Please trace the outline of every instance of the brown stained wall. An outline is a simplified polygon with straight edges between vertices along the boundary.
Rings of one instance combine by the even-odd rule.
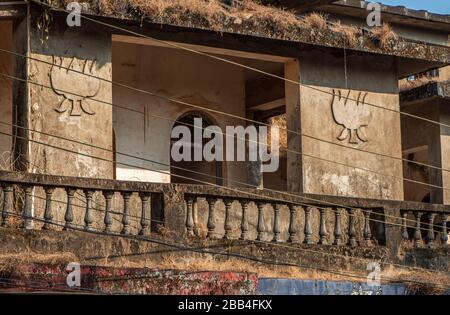
[[[402,166],[399,160],[362,151],[373,152],[387,156],[401,158],[400,115],[394,112],[399,110],[399,104],[397,76],[394,60],[388,57],[382,58],[374,58],[350,55],[347,58],[347,87],[352,90],[350,97],[356,99],[359,92],[368,93],[364,102],[378,105],[381,109],[366,105],[365,113],[357,114],[362,109],[354,104],[349,104],[352,108],[340,107],[344,113],[338,121],[351,121],[350,117],[362,124],[368,124],[366,129],[367,142],[356,139],[358,143],[354,144],[349,143],[349,138],[342,141],[338,140],[343,128],[336,120],[332,113],[333,91],[340,90],[343,95],[347,95],[345,80],[344,58],[317,51],[300,57],[300,82],[331,94],[321,92],[302,86],[300,94],[303,160],[303,184],[305,193],[401,200],[403,199]],[[316,157],[337,162],[334,163],[317,159]]]
[[[30,128],[35,130],[86,143],[106,149],[98,149],[68,141],[51,137],[30,131],[31,139],[43,143],[65,148],[79,153],[66,152],[37,143],[30,142],[30,170],[34,172],[61,175],[104,178],[113,178],[112,159],[112,153],[107,151],[112,149],[112,106],[101,102],[111,103],[112,99],[112,93],[111,84],[94,78],[36,61],[30,59],[29,74],[31,81],[47,86],[43,87],[33,84],[29,84],[30,94],[29,106],[30,110]],[[50,37],[42,43],[41,38],[34,27],[31,34],[31,49],[30,56],[51,63],[61,64],[66,67],[111,81],[111,38],[100,29],[89,26],[88,22],[84,23],[82,28],[72,29],[66,26],[65,21],[57,20],[50,30]],[[73,108],[70,99],[83,98],[80,108],[80,102],[74,102]],[[83,155],[89,155],[106,159],[105,161]],[[32,24],[37,23],[37,19],[32,19]]]
[[[12,127],[11,125],[13,121],[12,116],[12,86],[13,82],[9,79],[3,76],[0,76],[0,122],[7,124],[0,124],[0,132],[8,134],[12,134]],[[12,137],[4,134],[0,134],[0,168],[3,169],[9,170],[11,163]],[[1,36],[0,45],[0,49],[12,50],[12,21],[0,21],[0,32]],[[9,54],[4,52],[0,52],[0,72],[3,74],[11,75],[13,70],[12,61],[12,56]]]

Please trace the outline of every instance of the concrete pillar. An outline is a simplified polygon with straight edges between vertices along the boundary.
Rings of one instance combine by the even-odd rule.
[[[258,153],[258,160],[256,161],[249,161],[248,157],[247,155],[247,175],[248,179],[247,180],[248,184],[255,187],[256,188],[262,189],[263,187],[263,181],[262,164]],[[259,117],[258,112],[255,112],[247,116],[247,118],[256,121],[260,121]],[[248,156],[249,151],[249,144],[247,140],[246,143],[246,150]]]
[[[286,114],[287,128],[289,130],[287,136],[288,144],[287,161],[287,190],[291,192],[303,193],[302,156],[292,152],[302,152],[301,125],[300,98],[300,85],[286,81],[285,86]],[[292,80],[298,82],[300,81],[300,67],[298,59],[285,63],[285,79]]]
[[[26,131],[29,126],[28,89],[28,84],[22,81],[14,80],[12,84],[13,94],[12,93],[13,107],[12,111],[13,123],[17,126],[13,128],[13,133],[17,138],[13,139],[14,163],[14,170],[27,171],[29,167],[27,167],[29,155],[28,131]],[[28,43],[29,39],[29,32],[27,18],[13,21],[12,37],[13,41],[12,50],[18,54],[27,55],[29,51],[29,47]],[[15,56],[13,62],[14,76],[20,78],[28,78],[28,69],[27,60],[19,56]]]

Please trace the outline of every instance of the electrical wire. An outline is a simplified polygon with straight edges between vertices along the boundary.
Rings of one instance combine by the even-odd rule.
[[[77,200],[79,201],[84,205],[73,204],[71,205],[75,207],[84,209],[86,204],[86,202],[83,195],[77,191],[76,194],[82,198],[73,197]],[[134,222],[140,223],[141,218],[138,216],[133,215],[129,212],[129,219]],[[123,215],[123,213],[122,212],[118,212],[111,209],[109,212],[110,214],[119,215]],[[92,207],[91,209],[95,211],[104,213],[107,212],[103,209]],[[61,203],[67,205],[67,202],[60,200],[58,200],[52,199],[52,202]],[[150,222],[164,223],[164,221],[149,218]],[[43,200],[44,202],[47,198],[39,196],[38,195],[34,195],[34,197]],[[112,216],[112,219],[119,223],[123,223],[118,219]],[[98,206],[102,206],[98,203],[97,203],[93,198],[92,202]],[[38,166],[27,160],[27,163],[30,163],[30,165],[35,165],[35,167],[39,167]]]
[[[211,111],[215,113],[234,117],[236,115],[229,114],[225,112],[211,109],[207,107],[182,101],[155,93],[110,80],[74,69],[60,65],[37,58],[21,54],[8,50],[0,48],[1,51],[12,54],[16,56],[24,58],[42,63],[79,74],[93,78],[138,92],[150,95],[157,98],[187,106],[207,111]],[[295,132],[281,126],[280,129],[295,133],[304,137],[355,151],[367,153],[404,162],[412,163],[420,166],[424,166],[446,172],[450,172],[450,170],[429,164],[404,158],[362,149],[355,147],[351,147],[338,143],[333,142],[329,140],[319,138],[314,136],[299,132]],[[127,107],[110,103],[92,98],[91,100],[110,105],[114,107],[144,115],[147,113]],[[1,75],[14,79],[40,86],[49,89],[53,88],[33,81],[10,76],[4,73]],[[260,125],[269,127],[272,125],[262,122],[238,116],[240,119]],[[169,118],[153,114],[148,114],[153,117],[183,124],[190,125]],[[307,155],[306,153],[300,152],[286,148],[281,148],[290,153]],[[394,176],[392,175],[380,173],[380,175],[387,176]],[[318,159],[323,159],[312,155],[310,157]],[[377,172],[367,169],[362,169],[371,172]],[[74,94],[77,96],[84,97],[83,95]],[[199,128],[197,126],[191,125],[195,128]],[[356,166],[347,166],[351,168]]]
[[[245,255],[233,253],[199,250],[185,245],[187,244],[180,244],[172,243],[143,236],[122,235],[122,234],[117,236],[130,239],[139,240],[155,243],[161,245],[183,249],[188,249],[194,252],[204,253],[244,259],[270,265],[276,265],[289,266],[325,272],[336,275],[367,279],[367,275],[358,275],[350,273],[346,273],[339,270],[332,270],[325,268],[308,266],[286,262],[274,261],[268,261]],[[380,277],[380,279],[388,281],[393,280],[404,282],[426,285],[430,285],[446,289],[450,288],[442,284],[405,279],[400,280],[386,277]],[[74,227],[74,230],[79,230],[80,232],[104,235],[104,231],[97,231],[93,228],[90,232],[83,229],[78,229]],[[45,221],[39,218],[31,217],[32,220]],[[51,221],[50,224],[57,226],[63,226]],[[9,214],[20,217],[18,214],[9,212]]]
[[[390,174],[386,174],[366,168],[347,164],[345,163],[327,159],[302,152],[296,151],[286,148],[280,148],[284,151],[308,157],[326,162],[364,171],[376,174],[385,177],[390,177],[398,180],[410,182],[412,183],[450,191],[450,188],[445,187],[424,182],[402,177]],[[0,121],[0,124],[13,126],[17,128],[23,129],[57,138],[63,138],[59,136],[16,125]],[[25,82],[39,86],[43,88],[51,89],[51,87],[28,80],[22,79],[4,74],[5,73],[0,73],[0,75],[11,79]],[[114,151],[111,150],[75,140],[70,140],[64,137],[63,139],[99,149],[110,152]],[[149,112],[149,116],[170,121],[176,123],[176,120],[151,114]],[[96,101],[113,107],[118,106],[115,104],[91,98],[92,101]],[[200,127],[187,123],[179,122],[179,123],[187,126],[191,126],[198,129]],[[249,139],[249,142],[266,145],[257,141]],[[125,153],[115,152],[124,156],[131,156]],[[143,160],[143,158],[132,156],[134,158]],[[217,132],[217,134],[226,135],[222,132]],[[421,166],[425,163],[416,162]],[[327,142],[327,141],[317,139],[318,141]],[[81,96],[73,93],[71,93],[72,95]],[[236,139],[245,140],[239,137]],[[440,170],[447,171],[441,168]],[[143,115],[145,113],[139,112]],[[121,105],[119,108],[123,108]],[[328,143],[335,144],[330,142]]]
[[[320,89],[316,87],[283,77],[249,66],[224,58],[197,50],[172,42],[159,39],[123,28],[118,26],[88,17],[85,15],[79,14],[84,19],[105,26],[147,39],[169,46],[204,56],[240,67],[249,70],[269,76],[284,81],[320,92],[334,96],[334,94],[328,91]],[[446,124],[419,116],[374,104],[364,102],[364,104],[380,109],[405,115],[414,118],[429,122],[429,123],[436,124],[440,126],[450,128],[450,125]],[[38,0],[29,0],[31,1],[49,8],[54,11],[69,13],[71,12],[62,8],[56,7]],[[234,115],[237,118],[254,122],[260,124],[260,122],[250,120],[246,118]],[[347,99],[356,102],[359,100],[348,97]],[[289,130],[288,132],[298,133],[297,131]],[[231,115],[231,114],[225,113]]]
[[[62,138],[68,141],[72,141],[85,145],[98,148],[104,150],[112,151],[108,149],[99,147],[94,145],[85,143],[70,139],[61,137],[56,135],[52,135],[47,133],[47,135],[57,138]],[[165,166],[169,166],[169,165],[139,157],[130,155],[125,153],[117,152],[116,153],[118,154],[135,158],[136,159],[144,160],[157,164],[162,164]],[[182,169],[191,172],[198,173],[203,175],[210,176],[217,178],[218,177],[186,169]],[[50,87],[31,81],[28,82],[34,84],[44,87],[50,88]],[[114,106],[114,104],[113,104],[99,100],[95,100],[99,102],[103,102],[109,105]],[[436,186],[436,188],[440,188],[445,190],[448,189],[440,186]],[[426,185],[432,185],[421,182],[416,182],[418,183]],[[0,75],[5,75],[3,76],[11,77],[11,76],[0,73]],[[15,78],[19,80],[28,81],[28,80],[17,78]],[[329,162],[334,163],[339,163],[334,161],[329,161]],[[12,125],[14,124],[2,123],[8,125]],[[245,185],[250,185],[245,183],[239,182]],[[287,194],[285,192],[275,191],[278,192]],[[347,165],[348,167],[352,167],[354,168],[356,167]],[[413,221],[415,220],[407,219],[406,220]],[[402,179],[407,181],[410,179]],[[312,198],[307,197],[303,197],[306,198],[310,199]],[[20,128],[25,128],[23,127],[17,126]],[[318,202],[320,200],[314,199]],[[35,132],[39,133],[39,131],[35,131]],[[265,190],[270,190],[266,188]],[[136,167],[140,167],[138,166],[133,166]]]
[[[263,200],[270,200],[282,202],[283,204],[287,201],[282,199],[268,196],[263,196],[262,199],[260,194],[252,193],[229,187],[222,186],[189,177],[176,174],[173,174],[173,176],[198,182],[204,184],[229,190],[242,194],[252,195],[256,197],[256,199]],[[342,208],[347,209],[359,210],[363,212],[371,212],[364,209],[342,205],[318,199],[288,193],[274,190],[274,192],[298,198],[308,199],[323,204],[323,203]],[[52,145],[31,139],[26,140],[42,145],[65,151],[65,152],[74,153],[84,156],[108,162],[112,162],[112,160],[74,151],[64,148]],[[311,206],[318,209],[330,210],[336,213],[339,211],[332,209],[304,203],[296,202],[289,202],[289,203],[302,206],[311,207]],[[136,167],[165,174],[166,173],[159,170],[133,165],[127,163],[117,162],[114,163],[121,165],[135,168]],[[380,220],[369,218],[369,221],[382,223],[388,225],[404,227],[403,224],[397,224]],[[379,214],[386,217],[392,217],[396,219],[404,220],[405,218],[398,217],[385,214]],[[419,229],[431,232],[436,232],[433,230],[420,227]],[[0,131],[0,134],[11,136],[13,135],[1,132]],[[194,171],[182,168],[182,169],[193,173]],[[155,164],[165,164],[163,163],[154,161]],[[432,226],[441,227],[440,226],[432,224],[431,225],[427,224],[427,225]],[[23,137],[15,136],[19,138],[27,139]],[[266,189],[266,191],[271,191],[273,190]],[[417,221],[411,220],[413,222]]]
[[[287,245],[283,244],[270,242],[259,240],[238,240],[253,243],[269,244],[272,246],[276,246],[291,249],[297,249],[297,247]],[[385,263],[381,262],[381,263],[406,268],[414,269],[419,270],[430,271],[429,269],[416,267],[407,266],[399,264],[391,263]],[[349,257],[353,259],[366,261],[370,259],[367,259],[355,257]],[[307,249],[303,249],[303,251],[315,253],[321,253],[316,251]],[[336,256],[336,254],[326,253],[328,252],[324,252],[321,254],[331,256]],[[82,228],[84,228],[84,226],[79,224],[73,223],[71,224]],[[64,223],[64,222],[52,219],[51,221],[54,222],[60,222]],[[117,232],[110,232],[110,234],[117,234]],[[52,202],[56,201],[54,199],[50,199],[51,203]],[[343,256],[339,255],[337,256],[346,257],[347,259],[347,256]],[[66,203],[61,201],[61,203],[68,204]],[[46,199],[44,198],[40,198],[44,200]],[[213,233],[216,234],[217,236],[217,233]]]

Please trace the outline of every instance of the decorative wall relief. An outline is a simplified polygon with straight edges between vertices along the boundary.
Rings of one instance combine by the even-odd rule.
[[[369,124],[372,119],[372,115],[370,111],[369,106],[364,102],[368,93],[358,92],[353,93],[349,90],[346,95],[340,90],[333,90],[333,97],[331,106],[334,119],[336,123],[343,126],[343,129],[337,138],[342,142],[348,138],[350,144],[357,144],[361,141],[366,143],[368,140],[365,129]]]
[[[99,79],[88,75],[95,75],[94,72],[96,61],[81,60],[74,57],[70,59],[64,59],[60,57],[53,57],[53,64],[49,74],[52,87],[55,93],[63,97],[63,99],[55,110],[60,113],[63,113],[70,110],[70,116],[80,116],[84,113],[89,115],[93,115],[96,113],[90,108],[89,99],[96,96],[99,92],[101,83]],[[66,66],[64,60],[68,60],[69,62]]]

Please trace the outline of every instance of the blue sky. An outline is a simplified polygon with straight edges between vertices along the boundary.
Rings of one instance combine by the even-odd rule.
[[[387,5],[401,6],[405,6],[409,8],[418,10],[422,9],[427,10],[431,12],[443,14],[450,14],[450,0],[368,0],[371,2],[380,2]]]

